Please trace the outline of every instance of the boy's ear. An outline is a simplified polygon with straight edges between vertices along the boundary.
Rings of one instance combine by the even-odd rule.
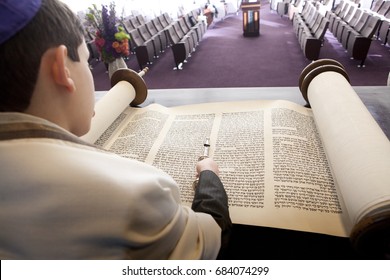
[[[65,87],[69,92],[73,92],[75,89],[74,81],[72,80],[70,76],[70,72],[66,65],[67,55],[67,50],[66,46],[62,45],[56,48],[55,49],[55,60],[53,64],[52,65],[52,72],[54,80],[57,84]]]

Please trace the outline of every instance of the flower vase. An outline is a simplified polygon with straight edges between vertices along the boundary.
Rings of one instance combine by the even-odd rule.
[[[125,68],[126,69],[128,68],[126,63],[122,57],[118,58],[117,58],[113,61],[108,63],[108,73],[110,81],[113,74],[116,70]]]

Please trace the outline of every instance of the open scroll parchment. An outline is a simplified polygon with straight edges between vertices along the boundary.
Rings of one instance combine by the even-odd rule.
[[[210,137],[210,154],[218,163],[222,180],[228,193],[230,212],[233,223],[273,227],[349,237],[355,225],[370,213],[388,211],[390,203],[390,145],[387,138],[345,78],[337,72],[325,72],[315,77],[309,86],[308,93],[311,109],[288,101],[272,100],[209,103],[166,108],[155,103],[143,108],[127,107],[134,97],[134,89],[126,82],[120,82],[98,102],[91,132],[83,138],[122,156],[146,162],[163,170],[172,176],[180,186],[182,203],[191,204],[193,195],[191,186],[194,179],[196,161],[202,153],[202,143],[206,137]]]

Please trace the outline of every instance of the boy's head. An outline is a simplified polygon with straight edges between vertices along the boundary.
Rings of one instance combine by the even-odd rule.
[[[83,120],[85,128],[77,129],[72,127],[71,120],[63,120],[65,116],[60,116],[71,103],[80,110],[87,110],[86,114],[77,117],[89,118],[90,104],[90,96],[85,96],[94,92],[92,76],[88,67],[88,58],[89,54],[85,44],[83,33],[83,26],[75,14],[63,3],[57,0],[0,0],[0,55],[1,59],[0,68],[0,112],[27,112],[53,121],[76,134],[86,133],[86,127],[88,120]],[[83,92],[85,97],[79,97],[79,106],[75,100],[70,101],[63,97],[64,106],[55,107],[59,102],[58,98],[54,99],[54,94],[49,99],[49,93],[62,92],[77,92],[80,96]],[[57,110],[62,123],[57,120],[52,112],[43,106],[45,102],[46,107],[53,106],[53,110]],[[68,109],[69,113],[76,113]],[[61,95],[55,95],[61,99]],[[84,81],[79,80],[83,77]]]

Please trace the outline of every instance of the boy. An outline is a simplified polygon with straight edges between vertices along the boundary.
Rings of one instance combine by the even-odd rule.
[[[231,226],[226,193],[218,176],[218,167],[212,159],[207,158],[199,162],[196,167],[199,177],[192,208],[181,205],[178,186],[167,174],[147,164],[123,158],[88,145],[78,138],[88,132],[94,112],[94,85],[88,62],[89,53],[83,37],[83,29],[77,17],[62,3],[57,0],[1,0],[0,5],[0,88],[0,199],[1,203],[0,220],[0,259],[215,259],[218,255],[221,245],[225,243]]]

